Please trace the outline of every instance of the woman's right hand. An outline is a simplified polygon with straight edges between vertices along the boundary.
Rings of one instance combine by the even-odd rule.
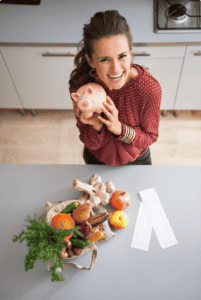
[[[73,100],[73,108],[75,115],[75,116],[79,118],[80,116],[81,111],[79,109],[76,102]]]
[[[73,109],[75,113],[76,117],[78,117],[82,123],[92,125],[97,132],[101,131],[103,124],[97,117],[101,115],[97,113],[95,113],[89,118],[85,118],[84,114],[82,113],[75,102],[74,100],[73,102]]]

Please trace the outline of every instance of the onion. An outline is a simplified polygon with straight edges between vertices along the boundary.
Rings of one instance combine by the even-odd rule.
[[[110,199],[110,205],[115,209],[119,210],[123,210],[129,207],[131,203],[131,198],[129,193],[123,190],[116,190],[112,195]]]

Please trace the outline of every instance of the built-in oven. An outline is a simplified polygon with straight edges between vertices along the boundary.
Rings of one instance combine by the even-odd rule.
[[[154,0],[154,33],[189,33],[191,32],[196,33],[201,33],[201,0],[190,0],[192,1],[184,0]]]

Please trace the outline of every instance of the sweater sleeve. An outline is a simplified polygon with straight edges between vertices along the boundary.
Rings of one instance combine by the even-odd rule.
[[[161,87],[157,80],[153,79],[146,82],[146,91],[142,93],[141,97],[143,105],[141,111],[140,122],[139,126],[132,127],[135,131],[135,139],[129,144],[125,144],[125,147],[129,148],[133,147],[138,148],[139,152],[143,150],[150,145],[157,141],[159,134],[160,109],[162,93]],[[125,124],[122,124],[122,134],[116,139],[121,139],[125,133]]]
[[[112,138],[108,131],[106,126],[104,124],[100,133],[99,133],[94,129],[92,125],[87,124],[83,124],[76,116],[77,121],[76,126],[78,127],[80,134],[79,136],[81,141],[84,143],[89,150],[97,150],[102,147],[106,144],[110,142],[110,138]]]

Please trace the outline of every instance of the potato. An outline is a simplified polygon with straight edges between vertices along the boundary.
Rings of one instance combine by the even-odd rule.
[[[72,250],[68,249],[67,248],[68,257],[70,258],[74,256],[74,252]]]
[[[81,255],[82,249],[77,247],[73,248],[73,250],[74,254],[78,256]]]

